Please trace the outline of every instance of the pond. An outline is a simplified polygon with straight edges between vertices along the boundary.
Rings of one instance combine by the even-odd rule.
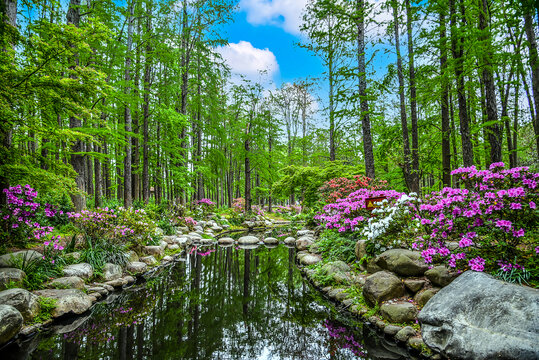
[[[147,281],[108,297],[106,301],[96,304],[88,316],[60,325],[20,343],[14,343],[0,350],[0,358],[4,360],[13,359],[359,359],[409,359],[410,355],[375,334],[367,327],[351,321],[340,313],[303,279],[295,264],[295,249],[280,245],[274,248],[260,247],[253,249],[213,246],[205,247],[186,255],[173,265],[162,269],[160,273]]]

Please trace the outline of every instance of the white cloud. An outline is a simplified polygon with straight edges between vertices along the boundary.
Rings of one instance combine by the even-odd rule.
[[[253,25],[274,25],[282,28],[287,32],[296,35],[300,33],[299,29],[302,22],[302,13],[306,5],[309,0],[241,0],[239,5],[241,10],[247,12],[247,21]]]
[[[276,57],[268,48],[262,49],[255,48],[250,42],[245,41],[241,41],[237,43],[231,43],[226,46],[218,47],[216,50],[222,57],[231,70],[233,81],[238,80],[240,76],[244,76],[245,78],[255,82],[263,82],[263,78],[265,77],[271,80],[279,73],[279,66]],[[260,71],[268,71],[265,75],[261,77]]]

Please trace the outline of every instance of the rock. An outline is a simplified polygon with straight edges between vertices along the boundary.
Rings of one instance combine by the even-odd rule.
[[[368,254],[367,253],[366,248],[367,240],[360,240],[356,242],[355,249],[355,254],[357,259],[359,260]]]
[[[46,287],[48,288],[59,289],[80,289],[80,290],[84,289],[85,285],[84,280],[77,276],[69,276],[67,277],[63,277],[55,279],[49,282]]]
[[[19,332],[22,327],[23,323],[23,317],[19,311],[14,307],[10,305],[6,305],[2,304],[0,307],[0,344],[4,344],[12,338]]]
[[[449,358],[470,359],[539,359],[539,324],[538,320],[539,308],[539,290],[504,282],[484,273],[471,271],[467,271],[437,293],[425,306],[418,316],[422,326],[423,340],[428,346]]]
[[[76,289],[47,289],[45,290],[33,291],[36,295],[54,299],[57,300],[56,306],[52,311],[52,317],[56,318],[66,314],[81,314],[87,311],[91,307],[92,303],[90,297],[80,290]]]
[[[243,236],[238,239],[238,244],[243,245],[254,245],[259,243],[260,241],[257,237],[253,236]]]
[[[426,281],[422,279],[405,279],[404,282],[405,286],[413,293],[416,293],[425,285]]]
[[[135,282],[137,280],[132,276],[128,275],[124,277],[123,276],[123,280],[127,283],[125,284],[131,284]]]
[[[404,286],[400,279],[392,273],[387,271],[381,271],[369,276],[365,280],[365,284],[363,288],[363,294],[366,301],[372,306],[373,306],[384,301],[400,297],[405,294]]]
[[[163,237],[163,241],[167,243],[168,244],[173,244],[176,237],[177,236],[171,235],[173,236],[165,236]]]
[[[117,279],[105,282],[105,284],[113,287],[114,288],[118,288],[123,286],[127,284],[127,280],[123,278],[118,278],[120,279]]]
[[[105,281],[109,281],[117,279],[121,277],[122,275],[122,267],[119,265],[110,263],[106,263],[103,270],[103,278]]]
[[[19,251],[12,253],[10,253],[0,256],[0,268],[8,268],[13,266],[13,261],[23,261],[23,260],[27,261],[41,258],[44,255],[34,250],[22,250],[24,251]]]
[[[142,262],[133,262],[129,263],[126,269],[127,271],[128,272],[135,275],[144,273],[145,272],[146,272],[148,266],[146,263]]]
[[[11,289],[0,292],[0,304],[6,305],[10,305],[17,309],[21,314],[25,322],[30,322],[39,314],[40,310],[40,305],[38,296],[35,295],[24,289],[17,288]]]
[[[159,244],[159,247],[164,251],[168,245],[168,243],[162,240],[161,240]]]
[[[23,280],[26,276],[25,272],[21,270],[13,268],[0,268],[0,289],[1,289],[5,288],[8,284],[13,283],[17,284],[18,285],[22,285]]]
[[[213,239],[202,238],[200,241],[201,245],[209,245],[214,243],[216,241]]]
[[[186,247],[191,245],[192,244],[192,240],[189,238],[185,236],[181,236],[183,237],[176,238],[174,241],[174,243],[178,245],[182,248],[186,248]]]
[[[331,278],[334,282],[338,283],[347,284],[350,282],[350,277],[348,273],[350,271],[350,267],[342,261],[333,261],[335,262],[330,262],[323,265],[321,269],[321,273],[326,275]]]
[[[136,262],[139,261],[139,257],[137,253],[136,252],[131,250],[127,252],[128,261],[132,262]]]
[[[81,256],[80,252],[70,252],[72,253],[68,253],[64,256],[67,258],[71,258],[75,260],[79,260]]]
[[[234,239],[229,237],[223,237],[225,238],[220,238],[218,239],[218,243],[221,245],[229,245],[234,243]]]
[[[193,238],[197,238],[201,239],[202,237],[200,233],[196,232],[191,232],[188,234],[193,240]],[[201,228],[200,232],[203,233],[203,231]]]
[[[299,238],[298,238],[295,243],[296,247],[299,251],[306,250],[313,244],[314,240],[315,239],[309,236],[303,236]]]
[[[421,351],[425,344],[424,343],[421,337],[411,337],[410,339],[409,337],[407,344],[412,348],[416,350]]]
[[[424,289],[419,292],[414,296],[414,301],[415,299],[416,303],[422,307],[441,289],[439,288],[431,288],[427,289]]]
[[[421,276],[428,270],[428,266],[421,258],[421,253],[403,249],[392,249],[384,252],[377,257],[375,261],[377,265],[384,269],[403,276]]]
[[[87,290],[89,294],[92,293],[98,293],[103,296],[105,296],[109,294],[109,291],[103,287],[93,286],[95,287],[91,287]]]
[[[306,265],[312,265],[317,263],[321,261],[321,257],[317,255],[313,254],[306,254],[305,256],[301,257],[300,262],[301,264]]]
[[[221,226],[217,225],[213,225],[211,228],[211,230],[217,233],[221,232],[224,229]]]
[[[147,246],[143,247],[143,253],[149,255],[160,257],[164,256],[164,249],[159,246]]]
[[[68,277],[72,276],[76,276],[82,278],[82,279],[86,279],[90,278],[93,274],[93,269],[91,265],[87,263],[82,263],[78,264],[75,264],[64,267],[63,272],[64,276]]]
[[[274,245],[279,244],[279,240],[273,237],[268,237],[263,240],[265,244]]]
[[[348,296],[350,294],[346,293],[348,292],[342,291],[338,293],[337,293],[335,297],[335,298],[337,301],[341,301],[345,300]]]
[[[414,305],[408,302],[401,302],[397,303],[384,303],[380,308],[380,314],[387,320],[393,323],[404,323],[411,322],[415,321],[418,311]]]
[[[397,334],[402,328],[400,326],[392,325],[387,325],[384,329],[384,333],[388,335],[393,336]]]
[[[379,328],[380,330],[384,330],[384,329],[386,325],[385,321],[379,320],[375,323],[375,326]]]
[[[177,244],[172,244],[167,246],[168,250],[172,250],[172,251],[180,249],[180,246]]]
[[[414,336],[416,335],[416,331],[410,326],[407,326],[402,329],[395,335],[395,339],[402,342],[406,342],[409,338]]]
[[[450,284],[458,275],[458,274],[454,272],[450,272],[445,266],[437,266],[425,272],[425,276],[435,285],[440,287],[444,287]]]
[[[346,290],[342,288],[334,288],[328,292],[328,296],[331,298],[335,299],[336,298],[338,294],[339,294]]]
[[[140,261],[150,266],[154,266],[158,264],[157,260],[153,256],[149,255],[151,256],[148,256],[140,258]]]
[[[314,232],[311,230],[304,230],[306,229],[297,231],[297,236],[301,237],[302,236],[309,235],[314,236]]]
[[[164,262],[169,262],[174,260],[175,259],[171,256],[167,255],[163,257],[162,260]]]
[[[296,239],[293,237],[288,237],[284,239],[284,243],[287,245],[291,246],[295,246]]]
[[[383,269],[379,266],[376,263],[376,259],[374,258],[372,258],[367,261],[366,268],[368,273],[373,274],[377,272],[383,271]]]

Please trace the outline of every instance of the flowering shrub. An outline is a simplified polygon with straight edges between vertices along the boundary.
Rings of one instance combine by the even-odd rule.
[[[361,189],[378,190],[384,189],[386,185],[386,181],[382,181],[374,180],[362,175],[356,175],[351,179],[344,177],[334,178],[324,183],[319,189],[321,201],[325,203],[335,203],[338,199],[342,199],[347,197],[354,192]]]
[[[217,203],[215,203],[209,199],[205,198],[202,199],[194,202],[193,211],[197,216],[198,217],[206,218],[209,214],[215,210],[216,204]]]
[[[145,243],[151,241],[156,232],[157,226],[155,222],[149,218],[144,209],[124,208],[122,207],[117,210],[117,219],[118,227],[116,231],[120,230],[121,236],[127,236],[132,233],[138,242]]]
[[[188,227],[190,231],[194,230],[194,226],[198,225],[197,224],[197,222],[191,217],[178,217],[177,220],[177,224],[180,226],[184,226]]]
[[[286,206],[274,206],[273,208],[274,212],[281,214],[288,215],[296,215],[300,213],[301,211],[301,206],[295,205],[288,205]]]
[[[361,189],[352,193],[343,199],[339,199],[335,202],[324,206],[322,212],[318,213],[314,218],[328,229],[337,229],[339,232],[359,230],[363,224],[371,214],[366,208],[366,198],[385,196],[388,201],[393,202],[401,197],[404,194],[391,190],[375,190]]]
[[[434,192],[425,197],[416,216],[425,232],[424,236],[418,238],[412,248],[422,250],[422,256],[428,264],[438,260],[446,263],[451,267],[461,270],[471,269],[477,271],[484,271],[486,267],[493,269],[496,261],[508,261],[516,257],[525,258],[533,253],[531,241],[536,237],[537,224],[539,224],[539,213],[536,208],[536,204],[539,200],[538,189],[539,173],[530,173],[527,167],[504,169],[503,163],[496,163],[491,165],[489,170],[477,170],[474,166],[454,170],[451,174],[460,176],[466,185],[466,189],[445,188],[438,192]]]
[[[49,204],[41,204],[35,201],[38,193],[29,185],[17,185],[3,190],[6,196],[7,203],[0,211],[0,220],[1,232],[0,237],[4,243],[16,243],[24,245],[29,241],[40,240],[50,234],[53,230],[52,226],[42,225],[37,218],[51,218],[59,214],[55,207]]]

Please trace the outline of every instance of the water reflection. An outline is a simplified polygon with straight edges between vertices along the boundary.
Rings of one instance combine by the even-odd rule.
[[[294,264],[295,250],[282,246],[274,248],[240,249],[232,247],[209,247],[195,250],[162,274],[146,283],[122,293],[94,307],[91,315],[79,328],[57,327],[53,333],[39,335],[21,344],[14,344],[0,351],[1,359],[262,359],[405,359],[409,355],[391,350],[391,344],[384,344],[382,340],[358,327],[346,326],[338,320],[338,316],[322,298],[303,281]]]

